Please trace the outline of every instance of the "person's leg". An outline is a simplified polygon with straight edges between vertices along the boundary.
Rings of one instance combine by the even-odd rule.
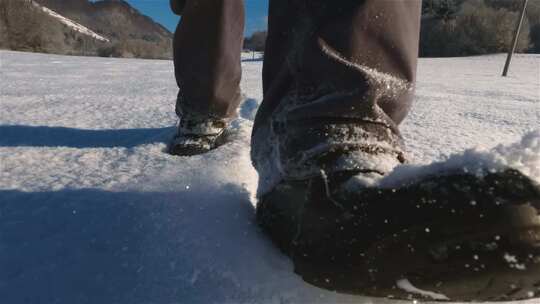
[[[397,126],[406,116],[413,98],[419,38],[421,1],[371,0],[343,0],[330,2],[319,0],[270,0],[269,31],[264,68],[264,100],[257,115],[252,143],[253,161],[261,176],[260,193],[264,193],[282,179],[299,179],[320,174],[321,169],[329,173],[341,171],[359,171],[385,173],[404,160]]]
[[[269,28],[263,75],[264,79],[264,98],[256,117],[252,139],[252,161],[259,174],[258,215],[262,225],[285,251],[298,229],[300,218],[306,218],[307,202],[303,199],[311,195],[307,185],[320,176],[333,185],[335,180],[357,175],[377,178],[392,170],[394,166],[404,161],[400,135],[397,126],[402,121],[410,107],[413,95],[418,50],[421,4],[419,0],[343,0],[330,2],[323,0],[270,0]],[[316,222],[319,230],[311,235],[315,237],[327,235],[326,224]],[[325,217],[334,223],[338,215],[326,210]],[[324,194],[317,199],[324,199]]]
[[[174,36],[174,58],[175,74],[179,90],[176,107],[176,112],[181,120],[178,134],[170,148],[172,154],[187,155],[203,153],[217,146],[221,134],[226,124],[235,114],[241,99],[240,81],[241,77],[241,54],[244,31],[244,11],[243,0],[188,0],[171,2],[171,8],[183,15]]]
[[[180,16],[182,15],[184,7],[185,7],[186,0],[169,0],[170,4],[170,7],[174,14],[176,14]]]
[[[540,273],[540,185],[518,171],[508,168],[496,172],[477,163],[472,171],[460,168],[416,176],[391,187],[368,183],[373,177],[382,176],[404,160],[397,126],[406,116],[413,97],[418,48],[421,2],[413,0],[270,0],[269,35],[264,70],[264,100],[257,115],[252,140],[252,158],[260,177],[257,219],[266,233],[293,260],[296,272],[312,284],[332,290],[388,297],[410,298],[410,286],[431,291],[436,298],[467,301],[508,300],[539,296],[538,280]],[[510,253],[521,267],[515,267],[502,258]],[[432,165],[422,173],[431,172],[439,165]]]
[[[201,115],[219,118],[229,118],[233,116],[240,101],[241,94],[239,85],[241,78],[241,54],[244,31],[244,11],[243,0],[188,0],[183,9],[182,19],[179,24],[174,37],[174,58],[176,79],[180,89],[177,107],[180,116],[183,112],[193,112]]]

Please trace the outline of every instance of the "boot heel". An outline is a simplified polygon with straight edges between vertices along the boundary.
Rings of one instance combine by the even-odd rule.
[[[503,207],[491,214],[486,214],[482,219],[458,217],[449,219],[420,228],[416,228],[374,244],[368,254],[371,258],[368,263],[370,268],[376,270],[371,272],[372,279],[378,286],[372,290],[375,294],[386,293],[401,298],[406,298],[411,296],[407,290],[400,289],[395,283],[405,279],[414,287],[441,295],[455,301],[503,301],[518,300],[537,297],[540,293],[540,219],[535,208],[527,204]]]

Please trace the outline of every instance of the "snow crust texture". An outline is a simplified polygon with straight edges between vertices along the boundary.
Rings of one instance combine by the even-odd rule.
[[[175,132],[174,102],[177,94],[171,61],[70,57],[0,51],[0,297],[2,303],[361,303],[385,304],[411,303],[336,294],[307,285],[293,273],[292,263],[267,240],[255,223],[254,212],[257,177],[249,158],[249,139],[255,111],[262,98],[260,75],[263,62],[255,60],[245,60],[242,87],[247,97],[233,126],[235,133],[233,142],[205,155],[188,158],[170,156],[163,151]],[[448,159],[458,168],[465,164],[471,171],[485,162],[493,166],[512,165],[534,178],[539,179],[540,126],[539,55],[516,55],[509,79],[499,77],[504,55],[454,59],[421,59],[419,70],[418,96],[414,109],[402,127],[412,163],[395,171],[394,182],[418,174],[419,164],[438,169],[437,161]]]
[[[384,187],[396,187],[405,182],[431,175],[450,174],[457,171],[472,173],[478,176],[482,176],[490,172],[500,171],[510,167],[520,171],[532,179],[540,183],[540,130],[532,131],[524,135],[519,142],[507,145],[499,145],[491,149],[479,148],[472,148],[460,153],[453,154],[445,158],[444,160],[427,165],[404,165],[396,167],[393,172],[381,180],[371,184]]]

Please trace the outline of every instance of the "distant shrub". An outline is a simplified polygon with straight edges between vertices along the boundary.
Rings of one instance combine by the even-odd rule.
[[[519,17],[519,13],[510,11],[504,8],[496,9],[486,6],[483,1],[478,0],[468,2],[464,4],[460,13],[457,17],[457,28],[461,36],[460,38],[463,43],[463,52],[470,54],[479,54],[503,52],[508,50],[514,34],[516,22]],[[521,52],[526,51],[529,47],[529,32],[530,30],[527,19],[525,19],[518,43],[516,51]]]
[[[527,14],[530,26],[530,32],[531,46],[528,52],[535,53],[540,53],[540,3],[537,1],[531,3],[527,8]]]
[[[513,37],[516,22],[518,18],[518,12],[509,10],[505,8],[497,8],[491,7],[481,0],[470,0],[463,3],[460,9],[450,18],[441,18],[433,17],[423,18],[420,51],[421,55],[426,57],[445,56],[462,56],[504,52],[508,50]],[[530,47],[529,26],[526,18],[517,46],[517,52],[527,51]]]
[[[113,46],[110,45],[99,48],[97,51],[97,55],[101,57],[115,57],[114,55],[115,51],[114,46]]]
[[[540,23],[536,24],[531,28],[530,36],[531,38],[531,47],[529,51],[533,53],[540,53]]]
[[[465,0],[422,0],[422,15],[428,17],[432,17],[438,19],[444,19],[446,20],[452,18],[459,10],[461,5]]]
[[[265,49],[267,35],[267,31],[258,31],[253,33],[250,37],[246,38],[244,42],[244,49],[250,50],[253,51],[263,52]]]

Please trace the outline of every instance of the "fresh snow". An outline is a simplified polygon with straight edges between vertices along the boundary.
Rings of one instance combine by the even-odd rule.
[[[338,294],[309,286],[294,274],[290,260],[278,252],[257,227],[254,216],[257,176],[249,159],[249,138],[255,112],[262,98],[261,81],[261,61],[245,59],[242,87],[247,97],[234,124],[236,134],[233,142],[203,156],[173,157],[163,152],[175,129],[174,101],[177,93],[171,61],[74,57],[0,51],[0,298],[2,303],[364,303],[384,304],[411,303]],[[402,127],[412,164],[429,164],[449,158],[470,165],[479,159],[490,165],[513,164],[538,180],[538,157],[540,109],[540,55],[516,55],[509,78],[500,77],[504,55],[420,60],[416,105]],[[396,170],[396,181],[422,169],[409,165]],[[538,303],[533,300],[521,303]]]
[[[458,172],[465,172],[479,176],[483,176],[490,172],[503,170],[509,167],[520,170],[524,174],[537,181],[540,181],[540,129],[526,133],[520,141],[509,145],[500,144],[493,148],[478,147],[469,149],[449,156],[440,161],[435,162],[428,165],[414,164],[403,165],[396,168],[384,178],[371,183],[380,187],[391,188],[398,187],[403,183],[416,179],[431,175],[443,175]]]
[[[450,300],[448,297],[443,294],[441,294],[429,291],[419,289],[412,284],[408,279],[401,279],[396,282],[396,286],[401,289],[411,294],[415,294],[423,296],[430,299],[437,300]]]
[[[33,0],[29,0],[32,5],[61,22],[63,24],[75,31],[91,37],[97,40],[105,42],[110,42],[110,40],[98,34],[84,26],[70,19],[65,17],[50,9],[37,3]]]

